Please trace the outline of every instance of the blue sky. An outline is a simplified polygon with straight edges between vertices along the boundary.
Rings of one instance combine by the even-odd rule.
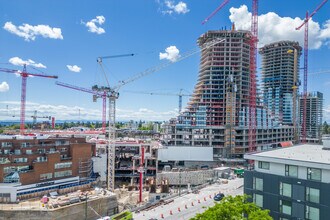
[[[37,73],[32,67],[47,67],[38,69],[47,74],[59,76],[59,81],[87,88],[95,84],[105,85],[104,75],[96,61],[97,56],[135,53],[135,56],[104,60],[105,71],[111,85],[116,85],[119,80],[124,80],[146,69],[169,61],[165,59],[160,60],[160,53],[165,53],[166,48],[173,46],[168,55],[173,58],[179,50],[179,55],[196,48],[196,39],[206,31],[230,27],[233,20],[239,29],[249,28],[249,12],[251,8],[251,1],[233,0],[204,25],[200,23],[222,2],[213,0],[204,1],[182,0],[184,1],[142,0],[55,1],[35,0],[28,1],[4,0],[0,2],[0,67],[22,70],[22,66],[16,66],[8,63],[20,64],[25,61],[29,63],[28,72]],[[166,120],[177,114],[178,100],[177,96],[155,96],[129,93],[125,91],[135,91],[171,93],[178,93],[180,89],[192,92],[197,79],[199,64],[199,53],[122,87],[117,105],[117,120]],[[36,110],[42,115],[51,115],[59,119],[82,120],[101,119],[101,100],[93,104],[91,95],[57,86],[54,79],[34,77],[27,80],[27,119]],[[295,31],[294,28],[300,24],[307,10],[313,11],[319,2],[303,0],[268,0],[259,2],[259,27],[260,45],[280,40],[296,40],[302,43],[304,31]],[[310,37],[309,68],[310,72],[330,70],[329,58],[330,52],[330,3],[327,3],[313,18],[310,24]],[[12,115],[19,116],[19,106],[21,86],[21,79],[13,74],[0,72],[0,120],[12,119]],[[317,90],[324,93],[325,105],[325,118],[330,121],[330,72],[321,74],[314,74],[309,77],[308,87],[309,91]],[[184,98],[184,107],[188,99]],[[68,66],[72,69],[79,72],[70,71]]]

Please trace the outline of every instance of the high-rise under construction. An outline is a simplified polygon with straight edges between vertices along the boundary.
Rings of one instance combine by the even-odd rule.
[[[298,42],[288,41],[281,41],[272,43],[260,48],[259,52],[262,56],[262,86],[264,106],[265,106],[275,120],[282,124],[293,125],[295,119],[297,122],[297,107],[298,99],[297,95],[299,84],[299,60],[302,48],[300,47]]]
[[[222,38],[227,40],[201,51],[200,66],[198,80],[192,97],[185,111],[175,119],[170,120],[164,142],[168,145],[175,146],[213,147],[213,156],[215,161],[230,161],[243,162],[243,154],[247,152],[249,147],[248,137],[249,121],[249,100],[250,96],[249,92],[250,80],[250,47],[251,33],[248,31],[225,30],[209,31],[199,37],[197,41],[200,47],[216,38]],[[270,117],[270,113],[262,105],[258,97],[256,113],[256,141],[258,150],[266,149],[278,146],[283,142],[291,141],[293,137],[293,126],[283,126],[276,122]]]

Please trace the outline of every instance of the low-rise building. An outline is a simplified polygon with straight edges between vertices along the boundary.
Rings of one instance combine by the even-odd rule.
[[[53,137],[46,135],[34,135],[30,136],[0,136],[0,202],[15,202],[18,200],[42,196],[50,192],[57,191],[57,193],[74,191],[82,188],[89,187],[93,179],[91,178],[92,172],[92,163],[91,159],[93,152],[93,144],[85,142],[85,138],[78,138],[73,136],[69,137]]]
[[[259,206],[265,209],[269,209],[271,216],[275,219],[308,219],[317,220],[330,219],[330,202],[329,198],[330,188],[330,140],[323,140],[324,145],[314,145],[310,144],[300,145],[262,152],[257,153],[247,154],[243,158],[254,161],[254,169],[245,171],[244,176],[244,193],[251,195],[251,200]]]
[[[116,140],[115,145],[115,185],[118,186],[125,184],[137,185],[139,180],[139,176],[141,155],[141,150],[143,146],[144,149],[144,162],[143,169],[144,179],[149,177],[153,178],[156,177],[157,163],[157,153],[159,142],[155,141],[149,141],[130,138],[120,139]],[[107,173],[107,145],[105,140],[89,140],[96,143],[96,150],[95,157],[92,158],[93,162],[93,168],[94,173],[98,173],[101,181],[105,182]]]

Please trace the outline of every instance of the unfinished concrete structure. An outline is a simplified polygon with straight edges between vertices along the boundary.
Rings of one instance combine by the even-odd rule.
[[[249,31],[221,30],[219,31],[209,31],[199,37],[198,42],[200,48],[206,43],[216,38],[224,38],[227,40],[201,52],[200,69],[197,83],[195,87],[193,95],[186,110],[178,118],[170,120],[166,129],[164,137],[164,145],[175,146],[213,147],[213,157],[214,161],[220,161],[224,162],[229,161],[244,162],[243,156],[248,150],[249,106],[249,98],[250,72],[249,68],[250,60],[250,44],[251,34]],[[279,146],[281,142],[291,141],[293,137],[293,127],[281,125],[270,117],[270,113],[262,106],[259,97],[257,100],[256,119],[257,131],[257,149],[260,150]]]
[[[154,141],[148,141],[130,138],[128,139],[120,139],[116,140],[115,145],[115,185],[118,186],[126,185],[131,185],[138,186],[139,176],[139,171],[141,156],[141,148],[144,147],[144,165],[143,169],[144,175],[144,179],[150,177],[154,178],[156,176],[157,164],[157,156],[158,142]],[[92,158],[94,165],[94,172],[99,174],[101,182],[105,182],[106,180],[107,167],[106,166],[107,158],[106,154],[107,144],[103,143],[96,143],[96,156]]]
[[[322,121],[323,113],[323,93],[317,91],[315,92],[311,92],[307,93],[306,108],[306,141],[312,143],[320,143],[322,137],[321,134]],[[300,113],[300,121],[302,124],[303,107],[304,99],[303,95],[300,95],[300,107],[299,105]]]
[[[297,89],[295,89],[299,84],[299,74],[296,73],[299,68],[299,60],[302,48],[300,47],[298,42],[288,41],[281,41],[272,43],[260,48],[259,52],[262,56],[262,85],[264,105],[269,111],[274,119],[280,123],[288,125],[293,125],[294,120],[293,116],[295,116],[293,107],[297,104]],[[296,49],[297,54],[293,53]]]

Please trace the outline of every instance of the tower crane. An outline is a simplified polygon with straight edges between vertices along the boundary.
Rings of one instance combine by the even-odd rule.
[[[303,92],[303,109],[302,128],[302,142],[306,144],[306,135],[307,137],[306,128],[307,100],[307,90],[308,70],[308,27],[309,21],[323,6],[328,0],[323,0],[319,6],[309,15],[308,11],[306,12],[306,16],[303,23],[295,29],[300,30],[305,24],[304,37],[304,73]]]
[[[1,68],[0,69],[1,72],[5,72],[9,73],[18,74],[22,77],[21,96],[21,100],[20,119],[20,134],[23,134],[25,129],[25,114],[26,96],[26,89],[27,79],[29,76],[32,77],[36,77],[51,78],[56,79],[59,77],[57,76],[53,75],[48,75],[37,73],[30,73],[26,71],[26,64],[24,64],[23,69],[23,71],[13,69]]]
[[[130,54],[125,54],[115,55],[105,56],[101,56],[97,58],[97,61],[100,65],[103,61],[103,59],[116,58],[122,57],[133,56],[136,54],[132,53]]]
[[[251,30],[252,35],[250,41],[250,85],[249,92],[250,90],[249,107],[249,112],[250,110],[249,119],[249,152],[256,150],[256,92],[257,94],[256,87],[257,83],[256,82],[256,66],[257,54],[258,32],[258,0],[252,0],[252,7]],[[216,13],[229,3],[229,0],[224,0],[222,4],[215,9],[205,20],[201,23],[204,24],[210,20]]]
[[[34,113],[35,114],[30,117],[33,119],[33,124],[36,124],[37,120],[37,118],[48,118],[46,119],[51,120],[51,116],[38,116],[37,114],[37,110],[35,110]]]
[[[179,98],[179,103],[178,108],[179,114],[181,113],[182,109],[182,98],[183,96],[187,97],[191,97],[193,95],[189,94],[186,94],[182,93],[183,88],[182,90],[181,88],[179,93],[167,93],[151,92],[147,92],[131,91],[125,91],[127,92],[143,94],[153,95],[174,96],[178,96]]]
[[[108,91],[110,91],[110,88],[106,87],[101,87],[100,90],[96,91],[95,89],[89,89],[72,85],[65,83],[57,81],[55,83],[60,86],[88,93],[93,94],[93,101],[96,102],[97,98],[102,98],[102,104],[103,102],[102,109],[102,132],[105,132],[106,124],[106,100]]]
[[[135,81],[143,77],[160,70],[174,63],[178,62],[187,58],[201,51],[209,48],[226,40],[224,39],[218,38],[209,42],[202,47],[188,52],[179,57],[176,61],[168,61],[156,66],[149,68],[144,71],[134,75],[125,80],[120,81],[118,84],[112,87],[109,86],[109,91],[107,92],[107,96],[109,99],[109,125],[108,148],[108,158],[107,167],[108,171],[107,180],[107,187],[110,191],[114,192],[115,168],[115,138],[116,134],[115,129],[116,100],[119,96],[119,89],[123,86],[127,84]],[[96,85],[93,89],[99,89]]]

